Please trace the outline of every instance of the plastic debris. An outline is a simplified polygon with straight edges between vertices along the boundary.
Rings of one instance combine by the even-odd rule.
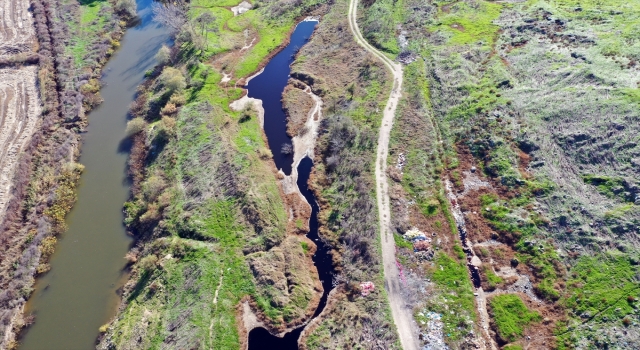
[[[363,282],[360,284],[361,290],[361,295],[364,297],[368,295],[372,292],[374,291],[375,287],[374,283],[367,281],[368,282]]]

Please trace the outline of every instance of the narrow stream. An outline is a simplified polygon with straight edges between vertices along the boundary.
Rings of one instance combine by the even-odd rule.
[[[292,145],[292,139],[286,134],[286,117],[282,105],[282,94],[289,79],[290,66],[293,62],[295,55],[299,50],[309,39],[315,28],[317,21],[303,21],[298,24],[290,38],[290,43],[266,64],[263,72],[251,79],[246,87],[248,91],[248,97],[261,99],[265,113],[264,131],[267,136],[269,147],[273,154],[273,158],[277,168],[282,170],[287,175],[291,174],[293,159],[293,152],[286,153],[282,152],[284,145]]]
[[[21,342],[21,349],[63,349],[67,350],[84,349],[94,349],[99,327],[106,322],[115,314],[119,301],[117,290],[126,280],[124,257],[131,243],[122,224],[122,204],[127,200],[129,189],[126,179],[127,144],[123,140],[129,103],[133,101],[137,86],[143,81],[145,71],[155,66],[154,56],[161,44],[169,40],[168,32],[152,22],[151,0],[138,0],[140,22],[126,33],[121,42],[121,46],[105,67],[103,79],[105,85],[101,91],[104,102],[89,115],[89,128],[83,139],[81,162],[86,167],[78,190],[78,201],[67,219],[68,231],[61,236],[55,253],[51,259],[51,271],[37,280],[34,292],[26,306],[26,313],[35,313],[36,323],[24,333]]]
[[[283,111],[281,102],[282,94],[289,78],[290,65],[293,61],[295,53],[307,42],[313,31],[317,22],[313,21],[299,23],[291,37],[291,43],[270,61],[263,73],[250,80],[248,87],[250,97],[262,99],[265,112],[265,118],[264,129],[277,167],[287,174],[291,173],[293,158],[293,154],[284,154],[280,152],[283,143],[291,143],[291,139],[286,133],[286,117]],[[309,224],[310,230],[307,235],[317,246],[317,250],[312,259],[317,269],[324,290],[319,304],[313,315],[313,319],[320,314],[326,305],[328,295],[332,288],[333,266],[329,247],[319,238],[317,217],[319,210],[315,197],[307,185],[313,165],[312,159],[305,157],[299,162],[297,185],[301,193],[311,206],[312,210]],[[249,350],[293,350],[298,349],[298,339],[305,326],[301,326],[286,334],[281,338],[271,335],[265,328],[256,328],[251,331],[248,338]]]

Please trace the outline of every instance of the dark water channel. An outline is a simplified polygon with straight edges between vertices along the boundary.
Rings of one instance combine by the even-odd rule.
[[[69,230],[60,237],[56,251],[51,260],[51,271],[37,280],[34,292],[27,305],[26,312],[36,314],[36,323],[23,334],[20,349],[30,350],[35,349],[57,350],[94,349],[99,327],[115,315],[119,300],[116,290],[126,281],[124,257],[131,243],[122,224],[122,205],[127,200],[129,188],[126,180],[125,167],[127,159],[127,145],[123,143],[128,107],[134,98],[136,87],[144,80],[144,72],[155,65],[154,56],[161,44],[168,41],[168,32],[153,23],[150,8],[151,0],[138,0],[138,7],[141,20],[135,27],[129,29],[121,41],[121,47],[105,66],[103,80],[106,84],[100,92],[105,101],[89,115],[89,128],[83,139],[81,162],[85,168],[78,191],[78,200],[67,220]]]
[[[292,169],[293,155],[285,155],[280,152],[283,143],[292,142],[286,133],[286,119],[282,108],[281,99],[282,93],[287,82],[290,70],[289,66],[293,61],[293,55],[307,42],[317,22],[300,22],[292,35],[290,44],[270,61],[264,72],[251,80],[248,85],[249,91],[249,96],[262,99],[265,113],[264,129],[277,166],[289,175]],[[318,307],[312,317],[318,316],[326,305],[328,295],[332,288],[333,266],[329,247],[318,237],[318,224],[317,217],[319,210],[315,197],[307,185],[313,165],[312,159],[305,157],[298,165],[298,175],[297,184],[300,191],[312,208],[312,212],[309,224],[310,230],[307,235],[317,246],[317,250],[313,260],[318,272],[324,290]],[[293,350],[298,349],[298,339],[305,326],[301,326],[286,334],[281,338],[271,335],[265,328],[257,328],[251,331],[248,338],[249,350]]]
[[[272,58],[266,66],[263,72],[250,80],[246,87],[248,91],[248,96],[262,100],[265,113],[264,129],[268,139],[269,147],[273,154],[273,158],[277,168],[282,170],[286,175],[291,174],[293,159],[293,153],[282,153],[283,145],[292,145],[291,137],[286,134],[286,117],[283,110],[281,101],[283,91],[288,82],[290,71],[290,66],[293,62],[294,56],[309,39],[315,28],[317,21],[306,21],[298,24],[291,36],[289,45]]]
[[[481,279],[480,274],[478,268],[472,264],[473,253],[467,242],[467,233],[466,229],[462,224],[457,226],[459,232],[461,241],[463,246],[463,250],[467,258],[467,267],[468,267],[472,282],[475,288],[481,288]]]

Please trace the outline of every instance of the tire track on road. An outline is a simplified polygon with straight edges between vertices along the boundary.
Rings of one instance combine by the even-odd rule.
[[[402,66],[394,62],[367,42],[362,35],[357,24],[357,0],[350,0],[348,16],[350,27],[356,41],[368,51],[382,61],[392,74],[394,78],[393,87],[383,113],[383,119],[380,127],[376,158],[376,167],[375,171],[377,202],[378,208],[385,287],[394,320],[402,347],[406,350],[419,350],[416,328],[411,309],[405,303],[401,293],[401,286],[399,270],[396,264],[395,249],[395,243],[390,225],[390,202],[388,192],[388,184],[385,170],[387,161],[389,139],[398,102],[401,96],[401,90],[403,78]]]

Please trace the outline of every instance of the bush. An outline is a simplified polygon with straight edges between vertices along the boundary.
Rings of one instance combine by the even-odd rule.
[[[52,236],[49,236],[43,240],[40,246],[41,256],[43,260],[45,260],[53,254],[57,241],[56,237]]]
[[[147,272],[155,268],[156,265],[158,261],[158,259],[156,255],[151,254],[145,257],[140,261],[138,266],[141,271]]]
[[[273,156],[273,155],[270,149],[266,148],[261,148],[258,150],[258,154],[261,159],[267,160],[272,158]]]
[[[163,44],[156,54],[155,58],[158,63],[158,64],[163,65],[169,63],[170,63],[171,57],[171,52],[169,48],[164,44]]]
[[[175,104],[171,103],[167,103],[161,110],[161,114],[164,115],[172,115],[176,113],[177,113],[177,108]]]
[[[131,120],[127,123],[126,132],[127,137],[131,137],[141,132],[145,129],[146,125],[146,122],[141,118],[138,117]]]
[[[115,4],[115,10],[119,13],[128,17],[135,17],[137,12],[137,8],[136,1],[134,0],[117,0]]]
[[[165,136],[170,137],[175,135],[176,131],[176,119],[168,116],[163,116],[161,120],[161,124],[162,130]]]
[[[170,97],[169,102],[177,106],[181,106],[185,104],[186,102],[186,97],[182,94],[175,93]]]
[[[184,90],[187,87],[186,80],[184,76],[180,70],[172,67],[165,67],[162,72],[159,78],[160,83],[166,88],[172,92]]]

